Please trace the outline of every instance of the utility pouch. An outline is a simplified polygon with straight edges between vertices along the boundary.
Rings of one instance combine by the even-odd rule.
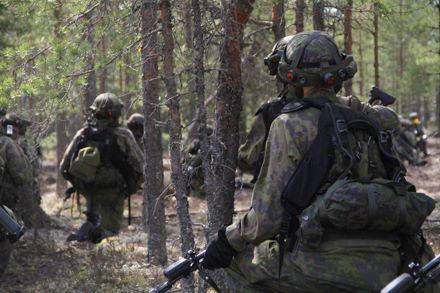
[[[324,228],[331,228],[340,230],[351,231],[361,230],[368,231],[377,231],[388,232],[395,231],[405,235],[414,235],[419,232],[424,221],[431,213],[435,207],[435,201],[425,194],[406,190],[404,184],[382,179],[379,179],[364,183],[356,181],[344,180],[339,180],[326,192],[322,198],[315,203],[317,207],[312,217],[316,217]]]
[[[94,147],[85,147],[80,149],[77,156],[73,161],[70,166],[69,170],[69,174],[82,181],[88,183],[93,182],[95,179],[98,167],[101,163],[100,153],[98,148]]]

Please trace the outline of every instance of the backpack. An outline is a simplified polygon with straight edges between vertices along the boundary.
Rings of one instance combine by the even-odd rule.
[[[319,246],[326,229],[334,229],[340,231],[370,231],[374,233],[395,231],[413,235],[419,232],[423,222],[435,207],[435,202],[424,194],[415,192],[415,187],[405,180],[406,169],[394,153],[391,133],[382,129],[375,119],[363,113],[332,102],[328,98],[304,99],[286,104],[281,113],[288,113],[312,107],[320,110],[317,135],[298,165],[281,195],[282,204],[284,208],[278,241],[280,246],[280,270],[281,270],[284,241],[289,235],[288,250],[292,249],[298,235],[305,244],[312,248]],[[302,224],[298,219],[302,213]],[[293,234],[301,226],[298,234]]]
[[[116,134],[114,133],[115,127],[107,127],[100,129],[87,125],[78,141],[77,151],[74,155],[68,172],[75,178],[75,184],[83,192],[90,189],[95,189],[114,188],[127,189],[127,184],[132,181],[134,169],[127,163],[127,156],[118,146]]]

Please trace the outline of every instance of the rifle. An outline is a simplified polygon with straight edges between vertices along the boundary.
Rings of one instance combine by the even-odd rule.
[[[422,288],[429,283],[433,283],[437,282],[440,276],[440,255],[437,256],[424,266],[422,267],[420,264],[412,263],[408,266],[410,272],[402,274],[396,278],[385,287],[381,291],[381,293],[414,292]]]
[[[194,271],[198,270],[201,277],[213,287],[216,291],[220,293],[220,289],[200,265],[200,261],[202,260],[204,256],[206,251],[204,250],[196,254],[196,252],[190,249],[187,253],[187,258],[182,259],[172,264],[166,268],[163,273],[167,281],[155,287],[148,292],[153,293],[159,293],[166,292],[171,289],[174,284],[183,278],[187,277]]]
[[[20,239],[22,235],[23,235],[25,231],[25,227],[21,225],[12,217],[8,211],[4,206],[0,205],[0,226],[4,228],[5,231],[6,229],[7,235],[8,240],[9,239],[10,243],[13,243]]]
[[[373,86],[370,92],[370,96],[368,102],[371,106],[376,101],[381,101],[381,104],[384,106],[388,106],[394,103],[396,99],[396,98],[385,92],[381,90],[375,86]]]

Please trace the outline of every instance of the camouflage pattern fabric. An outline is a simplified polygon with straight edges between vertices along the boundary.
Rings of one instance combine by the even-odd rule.
[[[397,241],[388,239],[366,238],[358,239],[349,237],[337,239],[324,239],[318,248],[307,247],[300,240],[292,253],[286,251],[280,280],[278,280],[278,245],[272,239],[277,235],[280,228],[283,209],[280,198],[286,184],[317,134],[317,122],[321,112],[313,107],[295,112],[280,115],[272,124],[266,146],[263,166],[253,191],[251,210],[226,228],[226,235],[230,244],[239,253],[227,271],[253,292],[377,292],[397,275],[400,262]],[[371,107],[359,104],[365,113],[385,115],[384,121],[397,116],[389,109],[382,106]],[[332,89],[309,93],[308,98],[324,96],[335,102],[340,102]],[[396,124],[390,121],[389,128]]]
[[[3,176],[1,181],[0,194],[0,204],[4,204],[10,207],[14,207],[18,199],[16,192],[22,187],[31,184],[32,180],[32,175],[30,166],[21,148],[17,144],[17,143],[7,136],[0,135],[0,157],[4,165],[3,168]],[[4,233],[0,231],[0,277],[6,269],[13,248],[9,241]]]
[[[21,187],[30,186],[32,183],[33,178],[32,173],[32,169],[23,151],[15,141],[6,136],[0,136],[0,155],[5,162],[5,170],[2,182],[2,187],[0,199],[2,203],[14,210],[15,205],[18,199],[16,193]]]
[[[200,198],[204,198],[205,194],[203,188],[204,183],[204,179],[202,167],[202,156],[200,150],[200,140],[197,138],[193,138],[188,144],[184,151],[184,160],[183,164],[186,172],[187,180],[187,187],[190,194]]]
[[[41,198],[40,187],[38,177],[41,172],[42,168],[42,155],[41,151],[40,146],[32,146],[27,139],[20,139],[19,144],[31,165],[32,167],[33,178],[32,189],[32,195],[36,198],[38,203],[41,204]]]
[[[85,195],[87,202],[87,206],[93,208],[93,213],[97,213],[100,217],[102,229],[110,231],[113,234],[117,233],[121,227],[124,200],[126,196],[127,184],[119,170],[112,166],[100,166],[97,171],[95,181],[87,189],[80,191]],[[126,155],[127,162],[138,176],[137,182],[132,182],[131,190],[138,190],[143,180],[143,154],[130,131],[124,127],[115,127],[114,132],[119,149]],[[68,172],[70,165],[77,150],[79,142],[85,130],[84,128],[79,130],[67,148],[60,166],[60,170],[70,181],[75,179],[69,178]],[[108,127],[109,121],[103,120],[97,120],[97,126],[99,130]]]

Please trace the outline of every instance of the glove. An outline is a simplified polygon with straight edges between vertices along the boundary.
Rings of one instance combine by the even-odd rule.
[[[218,231],[218,235],[216,239],[210,242],[207,247],[204,257],[201,263],[203,268],[211,270],[219,268],[225,268],[229,266],[233,258],[236,254],[236,252],[229,243],[226,237],[225,232],[226,228],[223,228]]]

